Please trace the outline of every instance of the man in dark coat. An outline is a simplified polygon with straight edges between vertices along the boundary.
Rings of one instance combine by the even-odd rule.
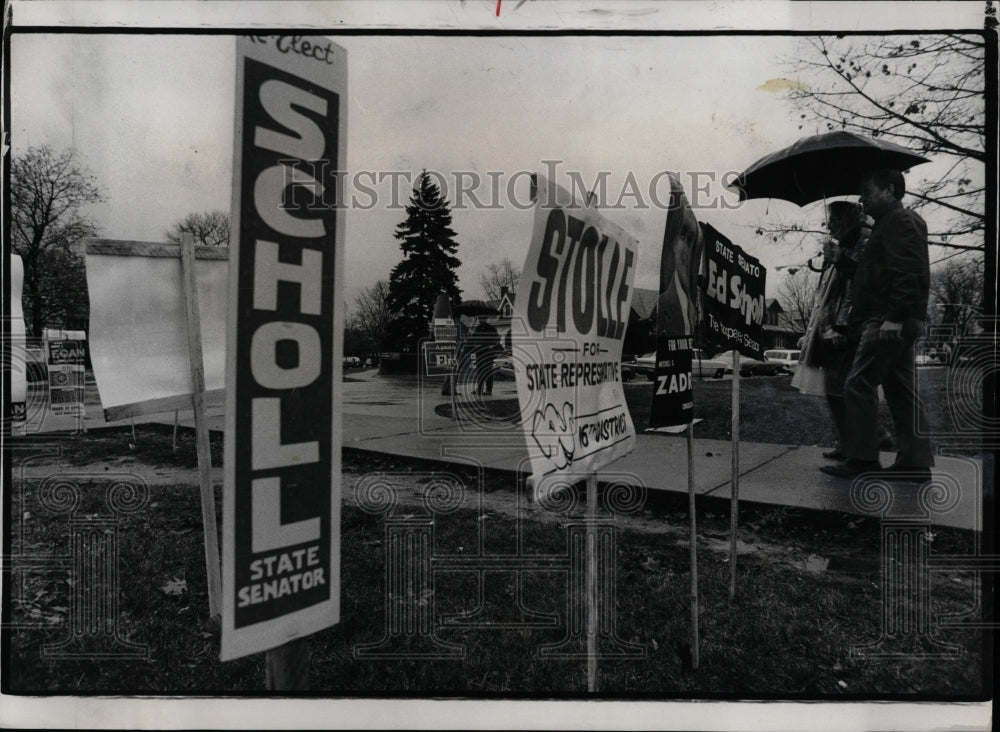
[[[475,384],[476,394],[483,395],[488,395],[492,394],[494,363],[495,358],[499,355],[501,348],[501,341],[497,330],[482,317],[469,337],[469,347],[475,355]]]
[[[860,328],[861,338],[844,387],[845,405],[845,438],[841,449],[847,459],[842,463],[821,468],[826,473],[847,479],[882,469],[878,460],[878,386],[882,386],[896,429],[898,452],[895,463],[881,474],[886,478],[922,482],[930,479],[934,461],[928,436],[927,418],[916,387],[914,343],[923,333],[930,287],[927,229],[922,217],[901,205],[906,186],[901,172],[893,170],[873,170],[862,177],[860,202],[875,223],[852,281],[851,326]]]

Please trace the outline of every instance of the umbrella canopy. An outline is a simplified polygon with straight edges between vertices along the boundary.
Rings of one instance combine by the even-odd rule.
[[[828,197],[859,193],[860,175],[865,169],[886,168],[904,171],[918,164],[929,162],[927,158],[899,145],[841,130],[803,138],[788,147],[763,157],[744,171],[731,186],[739,191],[741,201],[754,198],[776,198],[790,201],[800,206]]]

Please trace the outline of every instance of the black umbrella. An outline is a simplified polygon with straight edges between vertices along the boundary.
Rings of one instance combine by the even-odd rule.
[[[731,186],[739,191],[741,201],[754,198],[776,198],[790,201],[801,206],[823,198],[859,193],[860,175],[865,169],[886,168],[904,171],[915,165],[930,162],[927,158],[895,143],[869,138],[843,130],[803,138],[786,148],[763,157],[744,171]]]

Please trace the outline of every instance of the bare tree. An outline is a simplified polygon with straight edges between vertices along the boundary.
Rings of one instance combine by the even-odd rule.
[[[360,334],[368,351],[381,351],[386,344],[390,325],[396,316],[389,304],[389,284],[384,280],[380,280],[362,292],[355,300],[354,312],[350,320],[349,327]]]
[[[85,237],[96,235],[96,227],[79,212],[82,207],[102,201],[103,197],[94,176],[79,164],[73,150],[57,153],[47,146],[29,148],[25,153],[12,158],[10,171],[11,199],[11,242],[13,251],[22,257],[24,268],[24,309],[27,328],[33,337],[40,337],[46,324],[58,322],[71,315],[82,315],[86,307],[86,285],[82,258],[72,252],[71,247]]]
[[[914,36],[827,36],[803,38],[796,59],[788,62],[798,79],[789,91],[791,102],[800,110],[800,129],[807,133],[843,129],[895,142],[939,161],[947,161],[947,167],[933,177],[921,177],[922,166],[909,173],[908,190],[910,205],[930,216],[936,227],[931,233],[931,243],[981,249],[985,218],[986,107],[985,98],[986,42],[978,35],[937,34]]]
[[[517,288],[520,277],[520,271],[508,257],[504,257],[499,264],[493,263],[487,265],[485,272],[480,274],[480,283],[487,300],[499,300],[501,296],[501,291],[504,286],[512,294],[516,293]]]
[[[175,243],[179,243],[183,233],[190,233],[194,236],[195,244],[207,246],[228,246],[230,241],[230,232],[231,228],[229,214],[220,210],[214,210],[209,212],[189,214],[169,228],[165,233],[168,240]]]
[[[935,270],[931,275],[931,299],[928,316],[928,320],[936,325],[945,327],[952,330],[957,337],[967,332],[969,325],[983,316],[984,285],[984,270],[981,258],[963,255],[963,258],[950,260],[947,264]]]
[[[842,129],[898,143],[945,165],[915,167],[907,176],[907,205],[919,210],[930,223],[930,245],[956,249],[982,250],[985,221],[986,102],[985,97],[986,43],[981,35],[935,34],[914,36],[823,36],[802,38],[795,58],[785,61],[789,72],[796,80],[788,92],[790,101],[797,108],[803,135]],[[773,220],[758,225],[756,233],[772,240],[807,248],[816,222],[804,226],[802,222]],[[927,169],[933,176],[921,175]]]
[[[790,270],[778,290],[778,300],[793,326],[801,332],[806,332],[813,308],[818,284],[818,276],[807,268],[796,268]]]

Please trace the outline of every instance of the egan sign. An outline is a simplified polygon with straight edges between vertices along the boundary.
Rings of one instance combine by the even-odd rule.
[[[324,40],[322,55],[303,53],[304,44],[273,36],[255,36],[237,40],[236,133],[234,151],[233,237],[230,264],[227,338],[222,660],[227,660],[273,648],[336,623],[339,619],[340,424],[338,410],[342,347],[341,276],[343,256],[342,212],[323,202],[336,198],[336,170],[344,165],[346,86],[346,52]]]

